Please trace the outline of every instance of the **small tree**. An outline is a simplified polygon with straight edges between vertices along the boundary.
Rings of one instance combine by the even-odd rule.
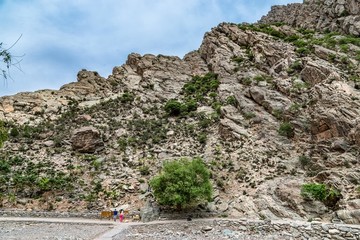
[[[195,204],[210,201],[212,197],[212,186],[210,182],[210,173],[201,158],[195,158],[192,160],[182,158],[182,159],[164,163],[162,171],[160,174],[151,179],[150,184],[156,199],[159,204],[178,208],[179,209],[193,206]]]

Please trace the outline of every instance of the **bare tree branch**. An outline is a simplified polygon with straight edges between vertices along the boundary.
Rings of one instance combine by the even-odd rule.
[[[10,53],[9,49],[10,50],[18,43],[22,36],[22,33],[19,38],[8,48],[4,48],[2,42],[0,42],[0,58],[5,65],[5,69],[2,67],[0,67],[0,73],[5,81],[9,78],[11,78],[10,71],[10,67],[15,67],[19,70],[22,71],[21,69],[21,65],[20,64],[24,55],[22,56],[14,56]]]

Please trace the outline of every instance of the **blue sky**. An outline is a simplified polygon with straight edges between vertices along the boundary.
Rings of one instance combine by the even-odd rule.
[[[0,0],[0,40],[5,48],[10,46],[21,36],[21,40],[10,50],[14,56],[21,56],[21,71],[15,68],[10,69],[11,80],[0,82],[0,96],[9,95],[25,91],[33,91],[43,89],[58,89],[64,84],[75,81],[77,72],[82,69],[97,71],[106,78],[111,72],[113,67],[122,65],[126,60],[128,54],[132,52],[143,54],[149,53],[154,54],[175,55],[181,57],[200,46],[204,33],[222,22],[254,22],[267,13],[272,5],[280,5],[296,2],[302,2],[302,0],[104,0],[100,1],[90,0]]]

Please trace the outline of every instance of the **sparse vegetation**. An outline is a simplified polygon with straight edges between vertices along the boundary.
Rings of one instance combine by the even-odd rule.
[[[36,163],[27,159],[17,156],[7,157],[3,155],[0,164],[0,188],[1,192],[8,194],[11,192],[18,196],[29,197],[37,197],[48,191],[56,192],[57,191],[67,191],[71,193],[76,176],[72,176],[55,168],[54,164],[49,161]]]
[[[281,24],[268,25],[269,24],[239,24],[238,27],[243,30],[249,30],[253,31],[262,32],[270,35],[276,38],[282,39],[286,39],[290,40],[293,38],[287,38],[287,36],[283,33],[276,29],[274,28],[281,26]]]

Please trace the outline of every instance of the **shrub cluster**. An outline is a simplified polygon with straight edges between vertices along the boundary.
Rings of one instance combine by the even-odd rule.
[[[184,116],[191,112],[195,111],[200,103],[207,104],[211,105],[216,111],[219,107],[217,100],[216,102],[217,96],[216,92],[220,83],[217,78],[217,74],[212,73],[208,73],[203,76],[194,76],[191,81],[185,84],[182,89],[182,93],[184,96],[184,101],[182,102],[176,99],[171,99],[166,102],[164,109],[167,114],[171,116]]]
[[[189,100],[184,103],[182,103],[175,99],[172,99],[167,102],[166,103],[164,109],[167,114],[171,116],[178,116],[182,115],[183,116],[188,114],[188,113],[196,110],[198,105],[197,106],[197,102],[196,102],[192,99]]]
[[[220,84],[220,82],[218,79],[218,75],[210,72],[203,76],[194,76],[191,81],[185,84],[182,90],[186,98],[195,100],[197,102],[203,102],[206,96],[207,96],[212,93],[216,92]]]
[[[61,171],[56,170],[56,168],[52,162],[43,162],[35,163],[22,157],[16,156],[9,157],[1,156],[0,159],[0,191],[7,194],[12,191],[16,195],[27,197],[34,197],[39,196],[43,193],[49,191],[71,191],[73,188],[73,184],[75,181],[75,177]]]

